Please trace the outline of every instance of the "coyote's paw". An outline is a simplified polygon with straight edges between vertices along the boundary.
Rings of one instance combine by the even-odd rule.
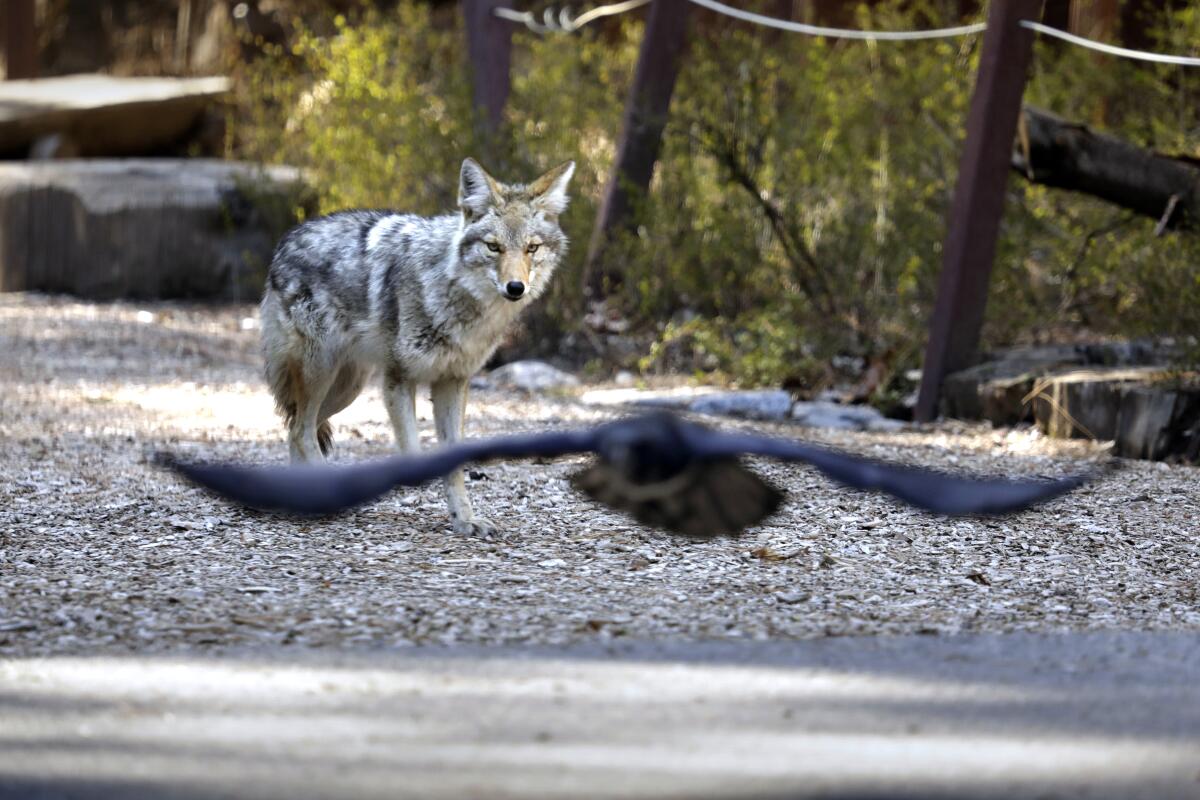
[[[479,517],[474,517],[470,519],[453,519],[453,530],[456,534],[476,537],[487,538],[498,532],[497,526],[489,520]]]

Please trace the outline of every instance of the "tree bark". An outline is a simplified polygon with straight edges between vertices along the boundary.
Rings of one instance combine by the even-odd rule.
[[[1017,136],[1012,153],[1012,168],[1031,182],[1086,193],[1159,221],[1161,229],[1200,229],[1200,162],[1189,158],[1175,157],[1144,149],[1114,137],[1093,132],[1087,126],[1067,121],[1035,108],[1024,107],[1024,135]]]
[[[512,23],[498,18],[494,14],[495,8],[510,5],[502,0],[462,0],[462,8],[465,24],[475,106],[482,111],[487,132],[491,134],[498,130],[503,120],[504,109],[511,89],[511,47]]]
[[[635,74],[626,107],[616,161],[606,189],[591,240],[584,270],[584,291],[593,298],[601,298],[610,286],[619,283],[620,276],[608,262],[606,250],[612,236],[634,225],[633,212],[638,200],[647,192],[661,148],[661,143],[676,79],[681,65],[686,42],[687,25],[691,4],[685,0],[654,0],[650,8]]]
[[[6,78],[10,80],[35,78],[38,73],[38,53],[37,48],[34,0],[7,0],[5,7],[5,40]]]

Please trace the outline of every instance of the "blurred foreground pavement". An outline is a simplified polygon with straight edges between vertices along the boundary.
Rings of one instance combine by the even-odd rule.
[[[933,798],[1200,798],[1200,633],[1090,633],[1053,635],[865,637],[753,643],[614,643],[558,648],[418,648],[332,653],[286,648],[186,657],[62,657],[0,661],[0,798],[285,798],[814,797],[867,800]]]

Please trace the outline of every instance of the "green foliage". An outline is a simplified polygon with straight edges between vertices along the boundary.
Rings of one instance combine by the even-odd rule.
[[[972,40],[906,44],[856,44],[787,36],[766,42],[759,29],[739,28],[694,43],[678,89],[655,193],[663,201],[649,203],[640,253],[625,256],[637,279],[626,284],[643,313],[664,313],[682,298],[701,314],[716,340],[726,342],[720,368],[744,382],[804,381],[812,360],[895,352],[897,364],[914,360],[922,340],[919,334],[938,266],[945,211],[953,186],[953,163],[970,88],[962,78],[973,68]],[[861,24],[895,29],[930,24],[921,14],[886,8],[860,15]]]
[[[251,157],[300,165],[320,192],[320,213],[348,207],[395,207],[422,213],[442,212],[454,198],[461,155],[477,148],[467,80],[458,56],[458,32],[433,27],[428,6],[405,2],[387,16],[369,9],[353,24],[339,14],[331,35],[320,36],[299,24],[290,52],[275,51],[251,65],[242,77],[242,126],[235,130],[239,150]]]
[[[641,368],[701,369],[742,384],[792,384],[815,388],[832,377],[831,362],[887,363],[895,375],[920,363],[981,37],[921,42],[834,42],[730,24],[694,26],[651,191],[638,208],[638,227],[609,250],[623,279],[608,298],[647,340]],[[610,171],[642,27],[633,14],[572,36],[536,36],[515,29],[513,87],[503,131],[484,137],[472,113],[461,25],[408,0],[392,12],[368,12],[319,36],[301,28],[289,52],[274,52],[243,74],[233,150],[246,157],[292,163],[308,170],[321,195],[320,210],[372,204],[428,213],[452,207],[461,157],[474,154],[502,178],[528,178],[569,157],[579,164],[565,225],[576,245],[535,320],[536,337],[549,342],[579,328],[582,317],[581,267],[603,184]],[[1086,330],[1102,334],[1194,336],[1200,325],[1200,236],[1154,233],[1154,224],[1087,197],[1030,185],[1013,175],[999,244],[984,341],[991,346],[1050,339]],[[1159,150],[1196,155],[1200,137],[1200,72],[1133,64],[1040,40],[1027,101]],[[860,25],[897,29],[955,24],[957,3],[892,1],[858,9]],[[1168,15],[1158,33],[1163,51],[1190,52],[1200,40],[1200,0]]]

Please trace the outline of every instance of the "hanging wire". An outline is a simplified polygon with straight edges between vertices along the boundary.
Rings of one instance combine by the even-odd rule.
[[[1162,54],[1113,46],[1075,35],[1033,21],[1021,20],[1021,26],[1039,33],[1063,40],[1075,45],[1116,56],[1145,61],[1186,66],[1200,66],[1200,58]]]
[[[652,0],[627,0],[627,2],[598,7],[582,14],[573,20],[573,29],[577,29],[596,19],[633,10],[648,4]]]
[[[734,8],[716,0],[688,0],[699,6],[732,18],[785,31],[823,37],[864,40],[895,41],[937,39],[979,34],[987,28],[985,23],[919,31],[881,31],[824,27],[795,22]],[[536,33],[573,33],[596,19],[627,12],[648,4],[652,0],[627,0],[623,2],[598,7],[573,18],[567,6],[556,12],[549,8],[543,11],[541,23],[533,13],[498,7],[494,11],[497,17],[523,24]],[[1200,57],[1170,55],[1118,47],[1068,33],[1034,21],[1022,20],[1020,25],[1035,32],[1063,40],[1075,45],[1112,55],[1136,60],[1185,66],[1200,66]]]
[[[980,33],[986,29],[986,23],[978,23],[969,25],[921,31],[873,31],[824,27],[789,21],[734,8],[714,0],[690,0],[690,2],[721,14],[745,21],[786,31],[824,37],[869,40],[914,40],[955,37]]]
[[[574,33],[587,24],[597,19],[630,11],[648,4],[652,0],[628,0],[624,2],[598,7],[572,18],[569,6],[560,9],[556,16],[553,10],[549,8],[543,11],[541,23],[532,12],[521,12],[506,8],[497,8],[493,11],[497,17],[524,24],[531,30],[539,34],[554,33]]]
[[[539,24],[531,12],[521,12],[508,8],[498,7],[493,10],[494,15],[503,19],[523,24],[535,33],[542,34],[554,32],[559,33],[564,31],[560,30],[549,15],[549,9],[545,13],[546,24]]]

